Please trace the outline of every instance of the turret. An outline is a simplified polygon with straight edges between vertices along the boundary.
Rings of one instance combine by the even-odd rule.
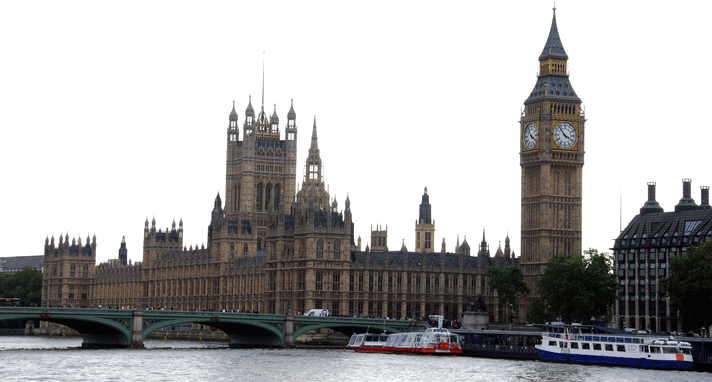
[[[278,128],[279,123],[279,119],[276,112],[276,104],[274,104],[274,111],[271,117],[270,116],[271,132],[273,134],[279,134],[279,126]]]
[[[229,124],[227,132],[228,136],[228,142],[238,142],[238,133],[239,131],[237,126],[238,120],[238,116],[235,107],[235,101],[233,101],[233,107],[230,113],[229,118]]]
[[[416,236],[415,240],[416,244],[416,252],[430,253],[434,252],[435,231],[434,222],[431,215],[431,206],[429,202],[429,196],[427,192],[427,187],[425,187],[419,208],[419,216],[415,226]]]
[[[120,266],[121,265],[126,265],[128,264],[127,255],[127,248],[126,246],[125,235],[122,239],[118,253],[118,258]]]
[[[254,133],[255,117],[255,113],[253,107],[251,103],[251,96],[250,94],[248,105],[245,112],[245,122],[243,126],[244,134],[243,132],[245,138],[253,135]]]
[[[427,187],[425,187],[424,192],[420,206],[420,211],[418,223],[421,224],[431,224],[431,206],[429,202],[429,197],[427,193]]]
[[[287,126],[285,130],[285,137],[288,142],[296,141],[297,128],[296,123],[296,114],[293,107],[293,100],[291,100],[291,104],[290,109],[287,115]]]

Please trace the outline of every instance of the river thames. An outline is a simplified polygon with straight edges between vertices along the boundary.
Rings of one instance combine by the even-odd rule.
[[[560,364],[531,361],[500,360],[459,356],[455,357],[357,353],[345,350],[297,349],[230,349],[224,342],[202,343],[196,342],[148,340],[144,350],[118,349],[105,350],[81,349],[81,338],[53,338],[10,336],[0,336],[1,381],[259,381],[517,381],[712,381],[712,374],[699,372],[644,370],[627,368]]]

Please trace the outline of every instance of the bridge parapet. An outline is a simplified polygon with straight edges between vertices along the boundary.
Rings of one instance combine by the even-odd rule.
[[[243,313],[197,311],[133,310],[70,308],[51,308],[1,307],[0,312],[0,321],[14,319],[38,320],[59,323],[77,330],[83,337],[82,347],[143,347],[143,342],[149,334],[164,327],[185,324],[199,324],[209,326],[225,332],[230,338],[232,347],[280,347],[286,345],[292,345],[299,336],[312,330],[329,328],[349,336],[354,332],[383,331],[390,333],[417,330],[418,321],[410,321],[339,317],[321,317]]]

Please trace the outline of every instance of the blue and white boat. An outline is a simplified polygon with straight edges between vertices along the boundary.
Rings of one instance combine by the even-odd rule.
[[[606,333],[602,333],[598,327],[579,325],[565,325],[561,324],[549,326],[547,331],[542,334],[541,344],[534,345],[542,360],[565,362],[626,366],[646,368],[675,369],[693,369],[692,348],[690,343],[676,340],[672,337],[666,338],[657,338],[650,336],[623,335]]]

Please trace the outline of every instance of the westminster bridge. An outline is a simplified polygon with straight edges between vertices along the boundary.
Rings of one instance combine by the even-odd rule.
[[[427,326],[424,322],[415,321],[338,317],[316,317],[310,316],[220,312],[191,311],[140,310],[29,307],[1,307],[0,312],[0,321],[11,320],[40,320],[64,325],[73,329],[80,333],[83,339],[82,347],[131,347],[142,348],[144,339],[153,332],[166,327],[184,324],[197,324],[204,325],[223,331],[230,337],[230,347],[279,347],[293,345],[296,338],[307,332],[318,329],[331,329],[349,336],[353,333],[371,331],[392,333],[416,330],[416,327]]]

